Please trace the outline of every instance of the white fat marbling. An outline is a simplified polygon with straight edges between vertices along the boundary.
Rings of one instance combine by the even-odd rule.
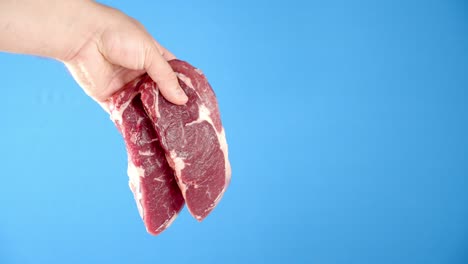
[[[176,73],[177,77],[182,81],[189,87],[192,89],[194,89],[194,87],[190,78],[185,75],[181,73]]]
[[[136,166],[129,159],[128,163],[128,167],[127,172],[129,179],[129,184],[134,187],[135,197],[137,204],[138,209],[142,218],[144,217],[144,210],[142,206],[142,200],[141,181],[140,177],[144,177],[145,170],[143,168]]]
[[[139,155],[144,156],[151,156],[155,154],[155,153],[149,150],[142,151],[140,150],[138,151]]]

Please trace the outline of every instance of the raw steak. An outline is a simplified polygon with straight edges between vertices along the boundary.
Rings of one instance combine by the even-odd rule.
[[[137,204],[140,214],[143,219],[148,232],[155,235],[160,233],[170,225],[184,205],[184,201],[175,179],[173,171],[169,166],[165,158],[164,152],[161,147],[157,136],[153,128],[150,120],[143,109],[138,91],[138,80],[127,85],[120,93],[113,96],[109,101],[107,107],[111,114],[111,118],[123,136],[128,154],[128,168],[129,184]]]
[[[172,59],[169,63],[178,76],[180,85],[189,97],[187,104],[182,106],[171,104],[159,95],[159,89],[149,76],[145,75],[128,84],[118,93],[111,97],[104,107],[109,111],[111,118],[123,136],[128,154],[128,173],[130,180],[129,184],[141,215],[149,232],[156,235],[169,226],[183,206],[185,201],[191,214],[199,221],[203,220],[219,202],[230,181],[231,171],[225,134],[221,122],[215,94],[201,71],[182,61]]]
[[[188,102],[183,106],[173,105],[160,95],[156,84],[148,76],[141,85],[141,99],[146,112],[153,122],[154,127],[160,139],[161,145],[165,151],[168,163],[174,169],[178,184],[190,212],[197,220],[202,221],[219,202],[230,181],[231,171],[225,134],[222,125],[215,95],[203,73],[189,64],[179,60],[173,60],[169,62],[178,77],[180,84],[189,98]]]

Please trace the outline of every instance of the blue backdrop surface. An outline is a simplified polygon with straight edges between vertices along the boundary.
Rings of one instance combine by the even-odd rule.
[[[121,137],[106,114],[83,93],[61,64],[47,59],[0,53],[1,97],[0,163],[1,167],[0,216],[0,263],[360,263],[468,263],[468,6],[465,1],[303,1],[299,0],[281,1],[111,1],[104,1],[140,20],[157,39],[179,57],[204,70],[217,94],[228,139],[233,170],[232,183],[220,204],[203,223],[198,223],[184,210],[171,227],[160,236],[154,237],[146,233],[127,183],[125,149]]]

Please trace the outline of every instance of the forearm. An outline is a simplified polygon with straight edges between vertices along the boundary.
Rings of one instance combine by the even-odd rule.
[[[99,18],[95,7],[97,4],[89,0],[0,0],[0,51],[5,51],[15,53],[21,53],[53,58],[60,60],[65,60],[71,56],[87,41],[99,30],[96,22]]]

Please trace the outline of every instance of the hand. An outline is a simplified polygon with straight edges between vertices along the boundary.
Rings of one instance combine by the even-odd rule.
[[[173,54],[168,51],[152,38],[140,23],[117,10],[89,0],[1,0],[0,5],[0,51],[29,54],[53,58],[63,62],[86,93],[99,103],[102,103],[127,83],[146,72],[158,85],[163,96],[174,104],[184,104],[188,99],[179,85],[175,74],[166,61],[175,58]]]
[[[180,87],[176,76],[167,62],[168,60],[175,59],[174,55],[153,39],[139,22],[114,9],[106,8],[105,12],[110,22],[104,26],[77,50],[76,54],[71,54],[71,58],[64,61],[71,73],[87,94],[99,102],[104,101],[126,84],[145,72],[157,83],[164,97],[175,104],[184,104],[188,98]]]

